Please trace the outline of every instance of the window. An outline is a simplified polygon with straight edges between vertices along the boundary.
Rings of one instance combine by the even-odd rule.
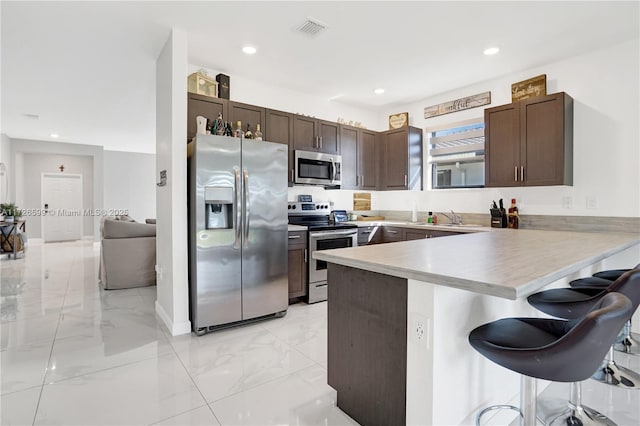
[[[428,161],[431,171],[431,189],[484,187],[484,119],[473,119],[426,129],[428,149]]]

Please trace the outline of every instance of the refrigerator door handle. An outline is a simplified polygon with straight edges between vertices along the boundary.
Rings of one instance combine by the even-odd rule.
[[[244,239],[243,246],[246,247],[248,246],[249,233],[250,215],[250,210],[249,187],[249,174],[246,168],[243,171],[244,186],[243,184],[244,196],[244,213],[245,217],[244,224]]]
[[[238,168],[234,168],[235,182],[235,225],[235,238],[233,246],[234,249],[240,249],[241,225],[241,216],[242,210],[240,189],[241,185],[240,178],[240,171]]]

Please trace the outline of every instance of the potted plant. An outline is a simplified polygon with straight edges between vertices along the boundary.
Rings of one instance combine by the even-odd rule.
[[[12,201],[11,203],[0,203],[0,214],[5,216],[5,222],[14,222],[15,218],[19,218],[22,214],[21,210],[15,205]]]

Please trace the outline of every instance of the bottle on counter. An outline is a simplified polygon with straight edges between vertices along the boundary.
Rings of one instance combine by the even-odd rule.
[[[245,139],[253,139],[254,137],[252,132],[251,131],[250,125],[251,124],[247,123],[247,129],[245,133],[244,134]]]
[[[516,200],[514,197],[511,201],[511,205],[509,209],[508,210],[508,228],[517,229],[519,228],[519,218],[518,209],[516,205]]]
[[[435,212],[433,215],[433,219],[432,223],[435,224],[437,224],[437,215]]]
[[[426,221],[428,223],[433,223],[433,212],[429,211],[428,214]]]
[[[264,140],[262,138],[263,135],[260,128],[260,124],[257,124],[256,126],[256,130],[254,134],[254,137],[256,141],[260,141]]]
[[[237,121],[237,123],[235,131],[234,136],[237,137],[241,138],[244,134],[243,130],[242,129],[241,121]]]

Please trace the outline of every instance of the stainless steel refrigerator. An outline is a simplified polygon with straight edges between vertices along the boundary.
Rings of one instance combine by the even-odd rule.
[[[200,334],[234,323],[274,315],[283,315],[288,307],[287,204],[287,145],[253,140],[211,135],[198,135],[189,148],[189,247],[190,314],[193,331]]]

